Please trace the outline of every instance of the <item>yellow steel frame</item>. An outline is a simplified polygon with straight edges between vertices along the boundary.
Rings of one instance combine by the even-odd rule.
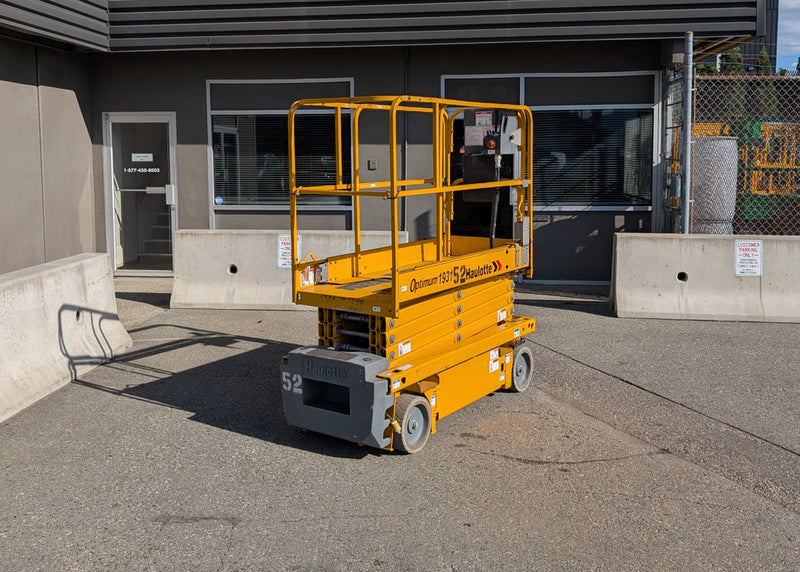
[[[468,190],[513,187],[517,190],[517,221],[533,212],[532,152],[533,146],[533,119],[529,108],[525,106],[440,99],[405,95],[344,98],[304,99],[293,104],[289,113],[289,162],[291,225],[293,264],[292,283],[295,302],[320,307],[332,307],[397,318],[402,304],[462,284],[474,283],[490,276],[523,271],[532,276],[532,254],[533,228],[529,224],[527,259],[521,260],[520,245],[499,241],[494,249],[488,248],[488,239],[474,251],[465,253],[464,238],[451,236],[446,221],[452,213],[452,193]],[[516,113],[523,139],[520,149],[522,160],[521,178],[484,183],[464,184],[450,180],[448,157],[452,151],[452,123],[465,108],[487,108],[507,110]],[[300,194],[346,196],[353,200],[354,253],[321,261],[309,254],[301,260],[297,251],[297,199]],[[336,184],[313,186],[297,186],[295,134],[295,116],[300,109],[329,109],[335,114]],[[387,112],[389,120],[389,180],[376,182],[362,182],[359,164],[360,139],[359,118],[366,110]],[[403,179],[400,174],[397,140],[401,132],[400,118],[409,113],[427,115],[431,120],[431,178]],[[402,245],[399,240],[399,198],[433,194],[436,199],[436,234],[434,240]],[[364,252],[361,243],[361,197],[382,197],[390,202],[391,247]],[[351,123],[353,177],[351,183],[346,183],[343,171],[342,121],[347,114]],[[326,263],[329,278],[327,284],[309,284],[309,278],[317,266]]]
[[[369,346],[369,351],[387,357],[390,368],[379,375],[387,380],[390,393],[408,392],[426,396],[432,408],[431,433],[435,433],[437,420],[497,389],[512,387],[514,345],[535,329],[535,319],[513,315],[513,275],[533,272],[533,226],[528,218],[528,237],[513,239],[494,239],[451,235],[448,221],[453,218],[454,192],[512,186],[516,191],[515,222],[520,223],[533,214],[533,121],[530,109],[522,106],[409,96],[304,99],[292,105],[289,115],[289,153],[293,296],[296,303],[320,307],[319,344],[333,346],[346,336],[355,336]],[[470,184],[451,178],[449,157],[453,149],[453,122],[468,108],[499,109],[515,112],[521,133],[521,178]],[[353,204],[354,252],[318,260],[311,252],[301,258],[297,248],[298,225],[297,200],[301,194],[351,197]],[[299,109],[330,109],[335,115],[336,183],[311,187],[297,185],[295,117]],[[401,179],[398,152],[401,116],[411,113],[429,116],[431,125],[431,177],[420,179]],[[389,180],[377,182],[361,181],[359,117],[366,110],[388,113]],[[436,202],[436,237],[405,244],[399,242],[399,199],[420,195],[434,195]],[[361,198],[378,197],[389,200],[391,246],[364,251],[361,242]],[[352,149],[345,149],[342,140],[342,122],[346,116],[351,123]],[[343,152],[352,152],[352,183],[345,182]],[[395,417],[394,406],[385,413],[390,420]]]

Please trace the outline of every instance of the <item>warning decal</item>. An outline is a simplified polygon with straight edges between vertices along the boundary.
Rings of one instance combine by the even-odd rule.
[[[499,348],[490,351],[489,373],[493,373],[500,369],[500,353]]]

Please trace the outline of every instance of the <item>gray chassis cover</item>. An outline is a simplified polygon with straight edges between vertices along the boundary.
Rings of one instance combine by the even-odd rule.
[[[376,376],[389,368],[389,362],[383,357],[365,352],[349,352],[317,347],[303,347],[291,351],[281,366],[281,380],[284,411],[287,421],[291,425],[365,445],[381,448],[389,446],[391,440],[383,435],[390,422],[385,412],[393,405],[394,397],[389,393],[387,380]],[[319,388],[322,383],[346,387],[349,398],[348,411],[339,412],[329,408],[314,406],[311,398],[312,386]]]

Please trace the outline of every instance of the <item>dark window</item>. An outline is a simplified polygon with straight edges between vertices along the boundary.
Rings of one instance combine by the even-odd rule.
[[[508,77],[504,78],[446,78],[445,83],[445,98],[480,102],[518,104],[520,98],[520,79],[516,77]]]
[[[591,106],[629,104],[652,104],[654,100],[654,77],[651,73],[645,75],[590,77],[529,77],[525,79],[525,104],[531,106],[567,106],[574,105]]]
[[[286,115],[212,115],[213,149],[214,201],[216,205],[289,205],[288,138],[288,123]],[[297,171],[297,183],[304,186],[334,184],[336,175],[335,144],[335,116],[297,115],[295,120]],[[351,178],[350,135],[350,118],[344,117],[342,121],[342,169],[345,183],[349,183]],[[350,205],[348,197],[300,195],[299,204],[312,205]]]
[[[563,111],[534,111],[534,202],[542,206],[592,205],[603,206],[650,206],[652,193],[653,112],[649,109],[595,109]]]

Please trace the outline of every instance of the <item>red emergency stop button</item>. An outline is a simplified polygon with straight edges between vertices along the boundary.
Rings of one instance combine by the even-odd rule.
[[[487,139],[485,143],[486,148],[489,149],[495,149],[497,144],[496,140],[494,139]]]

